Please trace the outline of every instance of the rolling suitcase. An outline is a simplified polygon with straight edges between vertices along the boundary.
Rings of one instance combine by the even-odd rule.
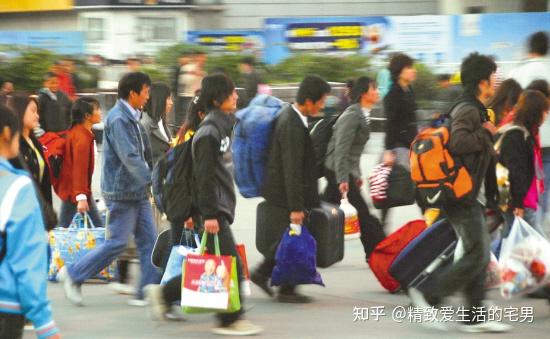
[[[328,267],[337,262],[343,260],[344,250],[344,213],[335,205],[324,202],[322,202],[319,208],[312,209],[306,225],[317,242],[317,265],[322,268]],[[285,230],[289,227],[289,213],[286,208],[282,208],[264,201],[257,206],[256,231],[256,246],[259,252],[269,259],[274,259],[277,248]]]
[[[397,292],[400,288],[400,283],[393,277],[389,273],[389,268],[405,247],[420,234],[426,229],[426,222],[423,220],[415,220],[406,224],[380,242],[372,253],[369,258],[368,263],[372,271],[383,287],[392,293]]]
[[[423,232],[406,246],[397,257],[389,268],[389,272],[400,284],[404,288],[414,287],[422,291],[426,291],[432,288],[437,275],[447,265],[451,263],[458,239],[456,234],[451,224],[445,218],[435,223]]]
[[[321,207],[312,209],[309,217],[308,228],[317,243],[317,267],[326,268],[343,259],[344,255],[344,212],[336,205],[325,202],[321,202]]]

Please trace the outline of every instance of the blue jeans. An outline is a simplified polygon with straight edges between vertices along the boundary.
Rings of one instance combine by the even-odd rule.
[[[541,198],[540,204],[542,208],[543,215],[547,214],[549,206],[548,205],[550,185],[550,150],[546,148],[542,151],[543,168],[544,176],[544,184],[545,188]]]
[[[77,204],[72,203],[72,201],[62,201],[62,202],[59,214],[59,227],[68,227],[77,212]],[[89,210],[89,215],[95,227],[104,227],[104,223],[100,215],[93,197],[88,198]]]
[[[110,212],[110,222],[106,236],[106,240],[104,244],[96,248],[68,268],[68,272],[71,278],[76,284],[80,284],[98,273],[107,266],[121,254],[125,249],[129,240],[130,235],[133,234],[139,252],[141,267],[141,278],[136,298],[143,299],[143,287],[148,284],[157,284],[160,280],[159,274],[151,262],[151,255],[157,235],[153,219],[151,204],[147,198],[139,201],[113,201],[107,200],[106,204]]]

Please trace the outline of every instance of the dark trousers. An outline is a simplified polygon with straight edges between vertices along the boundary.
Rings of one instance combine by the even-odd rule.
[[[363,245],[367,260],[368,259],[378,243],[383,240],[386,236],[383,230],[383,226],[377,218],[370,214],[368,206],[366,202],[363,198],[360,190],[356,183],[357,178],[352,175],[350,175],[348,183],[349,183],[348,199],[351,205],[352,205],[357,209],[360,226],[361,236],[360,238]],[[335,173],[330,170],[325,170],[325,176],[328,182],[328,184],[322,198],[326,201],[335,204],[340,204],[341,196],[339,189],[339,184],[336,179]]]
[[[174,110],[174,125],[177,125],[174,127],[174,131],[178,131],[179,129],[183,124],[186,118],[190,103],[192,101],[193,97],[183,96],[178,96],[176,106]]]
[[[449,296],[458,291],[463,291],[465,296],[468,307],[480,307],[485,296],[484,281],[485,283],[486,268],[490,259],[490,239],[488,231],[485,225],[484,208],[477,202],[473,205],[466,205],[462,204],[451,206],[444,208],[447,217],[464,246],[464,256],[450,266],[438,276],[435,290],[430,293],[428,300],[435,304],[440,302],[442,298]]]
[[[238,279],[239,281],[239,293],[241,308],[239,311],[232,313],[219,313],[217,316],[222,326],[226,326],[240,319],[244,313],[243,309],[244,305],[244,300],[241,287],[244,281],[244,278],[241,259],[236,249],[236,244],[229,224],[225,218],[219,218],[218,221],[220,226],[220,230],[218,234],[221,255],[236,257]],[[166,304],[172,304],[181,299],[181,292],[182,276],[179,275],[168,282],[163,289],[163,294]],[[209,234],[206,246],[209,254],[214,254],[214,236]]]
[[[18,339],[23,337],[23,331],[25,323],[25,317],[22,315],[11,314],[5,313],[0,313],[0,338],[5,339]]]

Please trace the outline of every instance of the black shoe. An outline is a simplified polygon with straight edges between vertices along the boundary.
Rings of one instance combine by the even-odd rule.
[[[250,280],[256,285],[264,291],[269,297],[273,297],[274,296],[274,292],[272,288],[268,285],[268,278],[265,276],[257,272],[253,272],[250,277]]]
[[[276,297],[276,301],[282,303],[290,303],[301,304],[310,303],[314,300],[312,298],[295,292],[282,292],[280,291]]]

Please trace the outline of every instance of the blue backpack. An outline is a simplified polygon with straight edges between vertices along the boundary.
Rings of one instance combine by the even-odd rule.
[[[236,116],[238,120],[234,130],[234,135],[232,149],[234,164],[235,181],[242,196],[249,198],[257,197],[261,196],[264,181],[271,135],[274,129],[276,119],[284,104],[282,100],[272,96],[263,94],[257,96],[250,102],[249,106],[237,112]]]

